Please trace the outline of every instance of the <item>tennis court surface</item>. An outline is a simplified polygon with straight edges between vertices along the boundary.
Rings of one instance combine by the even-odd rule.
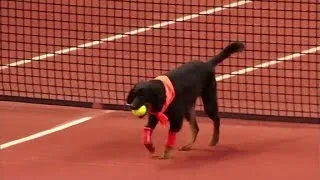
[[[320,5],[316,0],[243,1],[229,0],[174,1],[162,0],[109,1],[87,0],[7,1],[0,1],[0,109],[1,179],[7,180],[32,179],[104,179],[108,178],[129,179],[172,179],[176,178],[227,179],[306,179],[311,180],[320,178],[320,30]],[[134,118],[124,107],[127,92],[134,83],[157,76],[193,59],[207,60],[232,41],[243,41],[247,49],[242,53],[234,55],[217,67],[219,104],[222,118],[221,144],[213,148],[208,147],[212,125],[209,119],[202,116],[202,101],[198,102],[200,134],[194,150],[189,152],[175,152],[173,160],[165,161],[153,160],[141,144],[141,133],[145,120]],[[167,129],[158,126],[154,136],[158,154],[162,151]],[[179,146],[186,143],[190,135],[187,124],[177,138]]]

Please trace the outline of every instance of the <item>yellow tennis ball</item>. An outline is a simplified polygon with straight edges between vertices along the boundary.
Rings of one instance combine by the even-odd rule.
[[[132,110],[132,113],[136,116],[142,116],[146,114],[147,113],[147,109],[145,105],[141,106],[139,109],[135,110]]]

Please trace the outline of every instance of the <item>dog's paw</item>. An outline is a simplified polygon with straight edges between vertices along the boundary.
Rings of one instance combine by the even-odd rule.
[[[172,159],[172,157],[173,147],[169,146],[166,146],[164,153],[160,156],[159,155],[158,159],[163,159],[161,160],[166,159]]]
[[[219,140],[219,136],[213,136],[211,141],[209,145],[210,146],[216,146],[218,144]]]
[[[164,160],[171,159],[174,158],[172,156],[168,154],[163,154],[165,155],[158,156],[159,161],[160,160]]]
[[[148,151],[152,154],[155,152],[155,148],[153,144],[144,144]]]
[[[158,155],[152,155],[151,158],[153,159],[160,160],[164,160],[171,159],[174,157],[167,155],[160,155],[162,156]]]
[[[179,147],[179,151],[188,151],[192,150],[192,145],[189,144],[184,146],[180,148]]]

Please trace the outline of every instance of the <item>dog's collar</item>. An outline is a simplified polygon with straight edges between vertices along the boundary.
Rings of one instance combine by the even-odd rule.
[[[151,112],[149,113],[155,115],[160,122],[162,124],[165,126],[167,125],[169,121],[167,116],[163,113],[167,110],[168,107],[172,102],[175,97],[175,91],[173,86],[170,80],[167,76],[163,75],[155,78],[156,80],[160,80],[163,84],[165,89],[165,94],[166,96],[165,103],[164,103],[160,112]]]

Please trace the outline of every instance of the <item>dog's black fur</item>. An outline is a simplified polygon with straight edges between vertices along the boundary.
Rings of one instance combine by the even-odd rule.
[[[195,105],[197,97],[201,97],[203,102],[205,112],[213,122],[214,126],[212,139],[210,145],[215,145],[219,142],[220,120],[218,113],[217,92],[215,74],[215,67],[224,60],[234,53],[242,51],[245,47],[243,43],[239,42],[233,42],[226,47],[217,55],[206,62],[196,61],[191,61],[165,74],[171,81],[174,87],[176,95],[173,101],[169,106],[165,113],[169,119],[170,125],[169,131],[174,132],[179,132],[182,127],[184,117],[189,122],[192,132],[193,137],[190,143],[180,149],[183,150],[189,150],[196,140],[199,129],[198,125],[195,119]],[[133,110],[139,109],[142,105],[146,105],[151,112],[159,112],[161,110],[166,98],[164,86],[161,81],[153,79],[151,80],[137,83],[130,91],[127,98],[127,102]],[[158,122],[154,115],[149,114],[148,120],[146,127],[154,129]]]

